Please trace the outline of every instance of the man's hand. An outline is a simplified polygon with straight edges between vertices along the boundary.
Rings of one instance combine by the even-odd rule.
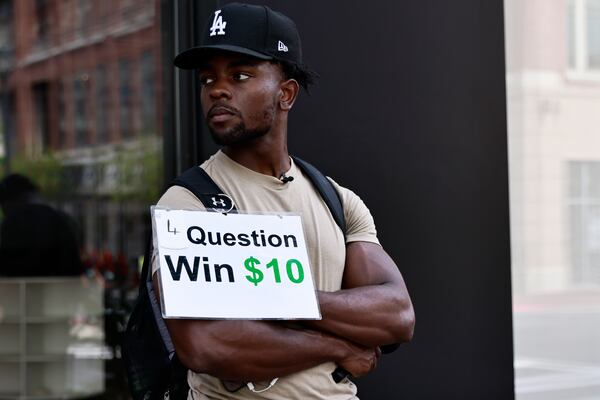
[[[349,344],[353,351],[344,359],[338,362],[338,365],[354,377],[360,377],[367,374],[376,368],[378,360],[381,355],[381,352],[379,348],[371,349]]]

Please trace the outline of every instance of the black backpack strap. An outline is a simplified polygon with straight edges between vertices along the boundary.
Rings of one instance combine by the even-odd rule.
[[[203,168],[196,166],[190,168],[182,173],[179,177],[173,180],[170,186],[181,186],[193,193],[202,203],[209,210],[224,212],[237,212],[233,200],[221,190],[218,186],[206,172]]]
[[[203,204],[208,209],[214,209],[219,211],[236,212],[232,199],[223,192],[203,169],[196,166],[185,171],[177,178],[173,180],[170,186],[180,186],[185,188],[194,194]],[[143,263],[142,276],[146,277],[145,287],[153,313],[155,321],[170,361],[175,356],[175,349],[165,323],[162,317],[161,308],[152,283],[152,276],[151,259],[154,253],[149,249],[146,254],[148,255],[148,261]],[[148,241],[150,248],[152,245],[152,240]]]
[[[149,303],[151,307],[158,332],[162,338],[166,353],[169,359],[172,360],[175,354],[175,349],[163,318],[162,317],[161,308],[152,283],[152,260],[154,253],[152,249],[152,240],[150,239],[147,243],[148,250],[147,250],[142,269],[142,276],[146,276],[145,285],[145,289],[148,295]],[[142,294],[142,287],[140,287],[140,294]]]
[[[198,199],[203,194],[211,193],[216,194],[223,192],[210,177],[205,170],[198,166],[194,166],[185,171],[177,178],[173,180],[170,186],[182,186],[194,194]]]
[[[127,323],[126,330],[123,336],[122,349],[122,356],[127,373],[127,379],[133,399],[137,400],[146,399],[158,399],[163,397],[158,395],[168,384],[168,366],[176,359],[175,352],[171,339],[161,315],[151,279],[152,242],[150,233],[147,241],[139,288],[138,298]]]
[[[346,225],[342,203],[337,191],[327,177],[311,164],[297,157],[292,156],[293,160],[308,177],[322,197],[330,211],[335,221],[345,235],[346,232]]]
[[[163,399],[165,393],[169,393],[169,397],[174,400],[187,399],[188,389],[186,377],[187,371],[178,360],[172,340],[162,316],[160,303],[152,285],[152,271],[153,243],[151,233],[148,238],[140,279],[138,299],[130,316],[123,339],[122,351],[131,393],[134,400],[156,400]],[[195,167],[186,171],[169,185],[182,186],[197,196],[207,209],[220,212],[235,212],[233,201],[216,185],[203,169]]]

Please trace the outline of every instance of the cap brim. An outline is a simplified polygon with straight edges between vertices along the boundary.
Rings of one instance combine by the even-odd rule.
[[[194,69],[199,68],[206,59],[207,55],[212,51],[216,50],[220,50],[248,55],[254,57],[264,60],[270,60],[274,58],[272,56],[249,49],[242,47],[231,45],[208,45],[204,46],[199,46],[188,49],[178,54],[175,58],[173,62],[176,67],[183,69]]]

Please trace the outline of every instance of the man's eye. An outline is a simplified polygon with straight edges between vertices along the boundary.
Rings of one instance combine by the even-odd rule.
[[[200,79],[199,79],[201,84],[204,85],[212,83],[214,80],[213,78],[209,77],[200,77]]]
[[[240,81],[246,80],[250,78],[250,75],[245,73],[238,73],[234,74],[234,79]]]

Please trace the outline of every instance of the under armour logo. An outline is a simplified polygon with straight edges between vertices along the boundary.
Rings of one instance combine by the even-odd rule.
[[[288,52],[288,48],[282,41],[278,41],[278,51]]]
[[[220,15],[221,11],[222,10],[216,10],[212,24],[210,28],[210,35],[211,37],[217,35],[225,35],[225,30],[224,30],[227,24],[228,23],[223,21],[223,17]]]
[[[224,213],[228,213],[233,210],[235,206],[232,198],[227,195],[222,193],[218,194],[210,193],[205,194],[199,194],[198,197],[201,201],[206,207],[208,211],[211,211]]]
[[[215,207],[219,206],[223,208],[226,207],[226,202],[222,199],[218,199],[214,197],[212,197],[212,202]]]

